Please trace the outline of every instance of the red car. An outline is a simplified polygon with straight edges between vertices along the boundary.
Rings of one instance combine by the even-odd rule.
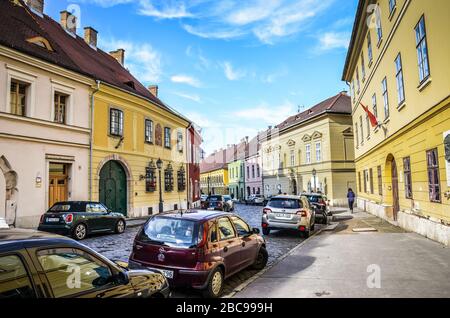
[[[261,269],[265,267],[268,259],[268,255],[263,237],[259,235],[259,229],[251,229],[248,224],[235,214],[213,211],[191,211],[183,213],[177,212],[164,213],[156,215],[149,219],[136,236],[129,262],[130,269],[159,269],[167,278],[171,287],[188,286],[202,290],[205,297],[219,297],[222,291],[225,279],[238,272],[250,266],[256,269]]]

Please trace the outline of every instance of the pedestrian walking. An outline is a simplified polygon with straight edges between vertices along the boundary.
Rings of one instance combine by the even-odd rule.
[[[352,214],[353,214],[353,209],[355,198],[355,194],[351,188],[350,189],[349,187],[347,196],[348,200],[349,208]]]

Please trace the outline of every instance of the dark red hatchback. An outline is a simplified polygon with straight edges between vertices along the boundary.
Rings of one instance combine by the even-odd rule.
[[[172,287],[179,286],[190,286],[204,291],[204,295],[208,297],[219,297],[222,291],[224,280],[230,276],[250,266],[259,269],[266,267],[268,255],[263,237],[259,235],[259,229],[251,229],[247,223],[236,215],[222,212],[206,211],[189,211],[184,213],[176,212],[158,214],[149,219],[136,236],[129,262],[130,268],[140,269],[144,268],[159,269],[166,277]]]

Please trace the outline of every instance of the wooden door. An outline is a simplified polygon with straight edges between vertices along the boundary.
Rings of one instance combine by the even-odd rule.
[[[398,177],[398,173],[397,169],[396,162],[395,160],[392,160],[392,183],[393,203],[393,213],[394,221],[396,221],[398,216],[398,212],[400,211],[399,198]]]
[[[52,207],[55,203],[69,200],[68,199],[68,166],[65,164],[60,164],[50,163],[49,176],[49,198],[48,207]]]

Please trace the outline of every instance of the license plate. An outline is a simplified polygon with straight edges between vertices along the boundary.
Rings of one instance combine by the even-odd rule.
[[[47,218],[47,222],[51,223],[55,223],[55,222],[59,223],[60,221],[60,219],[58,218]]]
[[[213,208],[208,208],[208,210],[212,211],[213,210],[215,209]]]
[[[276,213],[276,217],[278,218],[291,219],[292,219],[292,215],[290,214],[280,213]]]
[[[166,278],[173,279],[173,276],[174,272],[170,270],[157,269],[153,268],[148,268],[151,270],[157,270],[161,272]]]

